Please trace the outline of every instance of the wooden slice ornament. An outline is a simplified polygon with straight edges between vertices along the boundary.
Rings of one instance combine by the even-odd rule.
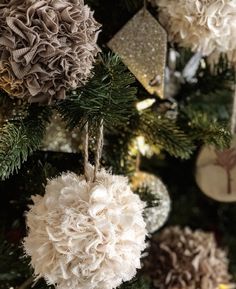
[[[204,147],[201,151],[198,158],[197,162],[196,173],[196,179],[198,184],[200,188],[205,194],[213,199],[223,202],[236,202],[236,137],[234,137],[231,148],[223,151],[218,151],[213,147]]]
[[[232,129],[230,130],[234,133],[230,148],[220,151],[212,146],[207,146],[203,147],[199,154],[196,165],[196,180],[198,185],[205,195],[217,201],[224,202],[236,202],[236,136],[235,131],[236,109],[236,93],[234,93],[233,109],[232,116],[231,125]]]

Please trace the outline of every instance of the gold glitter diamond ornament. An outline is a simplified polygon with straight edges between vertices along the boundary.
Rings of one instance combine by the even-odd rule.
[[[154,17],[145,9],[141,9],[110,41],[108,45],[113,51],[119,55],[124,63],[146,89],[151,94],[157,94],[159,97],[164,98],[164,74],[166,62],[167,40],[167,35],[165,31]]]

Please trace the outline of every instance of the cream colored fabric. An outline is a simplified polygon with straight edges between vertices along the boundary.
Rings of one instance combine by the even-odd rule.
[[[83,85],[90,75],[95,56],[99,50],[96,43],[98,34],[99,24],[93,19],[93,14],[83,0],[11,0],[7,5],[7,1],[0,5],[0,86],[13,96],[26,98],[33,102],[47,102],[53,99],[60,99],[65,97],[65,91]],[[4,85],[6,77],[9,84]]]
[[[108,173],[103,169],[97,174],[96,182],[92,184],[93,172],[91,165],[88,169],[90,181],[86,182],[84,176],[78,176],[72,173],[64,173],[59,177],[51,180],[47,183],[45,197],[37,196],[32,197],[34,203],[27,214],[27,224],[29,231],[24,243],[26,253],[32,258],[31,264],[34,268],[37,277],[44,277],[48,284],[56,284],[59,289],[111,289],[117,287],[124,281],[130,280],[136,273],[136,269],[140,267],[141,252],[145,247],[145,240],[146,230],[142,214],[145,204],[131,190],[127,183],[127,179],[122,176],[115,176]]]
[[[207,56],[217,52],[218,56],[221,52],[228,53],[232,53],[236,48],[236,0],[180,0],[177,4],[176,0],[150,0],[159,6],[160,16],[160,20],[164,27],[167,29],[170,41],[178,42],[183,47],[191,48],[194,51],[198,51]]]

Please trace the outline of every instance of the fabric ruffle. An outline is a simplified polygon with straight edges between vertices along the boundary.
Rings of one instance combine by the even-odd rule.
[[[37,278],[44,277],[49,285],[53,284],[62,289],[75,289],[79,288],[92,289],[111,289],[117,287],[124,281],[130,280],[136,273],[136,269],[140,267],[141,252],[145,247],[145,241],[146,229],[142,214],[145,204],[131,190],[125,177],[112,175],[103,170],[98,173],[96,182],[86,182],[84,176],[78,176],[72,173],[64,173],[60,177],[50,180],[47,185],[44,197],[37,195],[32,198],[34,203],[27,214],[27,225],[29,229],[28,235],[23,242],[27,255],[31,256],[31,263],[35,271]],[[93,177],[93,170],[90,166],[91,181]]]
[[[194,51],[200,52],[205,56],[211,55],[213,53],[232,53],[236,48],[236,22],[236,0],[198,0],[194,1],[184,0],[180,0],[177,5],[176,0],[150,0],[159,6],[160,20],[164,27],[168,30],[169,40],[178,43],[183,47],[190,48]]]
[[[0,4],[0,87],[9,93],[10,96],[27,99],[31,102],[49,102],[54,99],[64,99],[66,90],[75,88],[84,84],[90,75],[94,60],[99,50],[96,44],[100,26],[94,19],[89,7],[85,5],[83,0],[41,0],[37,1],[33,0],[11,0],[10,2],[6,1]]]

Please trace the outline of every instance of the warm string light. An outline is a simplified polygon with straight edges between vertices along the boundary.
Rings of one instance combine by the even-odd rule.
[[[138,150],[142,155],[147,156],[152,156],[153,152],[152,148],[151,147],[145,140],[144,136],[141,136],[141,135],[135,138],[134,145],[137,151]],[[149,108],[156,102],[156,99],[154,98],[148,98],[144,100],[137,103],[136,106],[137,110],[140,111],[140,112]]]
[[[156,99],[152,98],[148,98],[144,100],[137,103],[136,106],[136,107],[138,111],[142,111],[146,109],[151,107],[156,101]]]

